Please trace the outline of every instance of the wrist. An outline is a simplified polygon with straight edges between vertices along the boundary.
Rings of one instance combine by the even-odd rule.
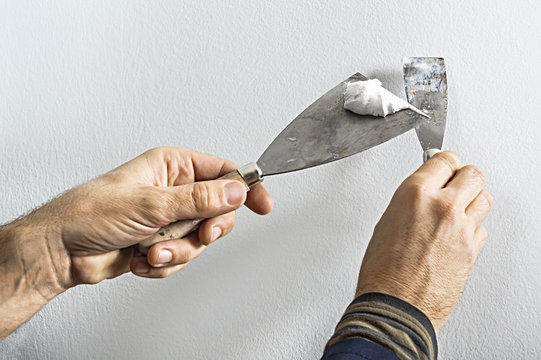
[[[3,241],[2,248],[13,249],[10,253],[4,255],[10,256],[11,268],[7,271],[12,272],[12,276],[19,278],[27,292],[31,292],[40,297],[46,302],[58,295],[72,286],[70,270],[70,257],[64,246],[59,233],[51,226],[33,223],[31,218],[24,218],[9,225],[2,229]]]
[[[58,242],[51,241],[51,234],[39,227],[29,225],[28,219],[24,218],[0,229],[0,320],[0,341],[7,336],[53,298],[67,289],[70,283],[68,258],[63,255],[63,251]]]
[[[425,315],[431,324],[431,325],[437,334],[443,325],[443,323],[437,321],[430,307],[423,298],[423,297],[416,294],[414,290],[410,289],[405,285],[400,284],[390,277],[380,280],[379,284],[364,284],[364,286],[358,285],[355,295],[355,299],[368,293],[378,293],[393,297],[411,305],[413,307],[417,309]]]

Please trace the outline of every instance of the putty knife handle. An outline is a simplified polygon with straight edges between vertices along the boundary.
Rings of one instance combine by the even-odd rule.
[[[143,254],[147,254],[149,248],[156,243],[168,240],[180,239],[199,228],[200,224],[204,219],[194,219],[190,220],[183,220],[170,224],[159,229],[159,231],[152,236],[144,240],[138,244],[139,251]],[[247,192],[253,186],[259,183],[263,180],[262,171],[256,163],[250,163],[219,178],[221,181],[226,179],[239,181],[245,185]]]
[[[424,150],[423,159],[423,163],[430,159],[433,156],[437,153],[442,151],[439,149],[438,149],[432,148],[434,149],[429,149],[425,151]]]

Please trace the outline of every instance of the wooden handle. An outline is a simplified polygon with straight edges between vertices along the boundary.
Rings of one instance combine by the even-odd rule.
[[[143,254],[147,254],[149,248],[156,243],[168,240],[179,239],[184,237],[195,230],[199,228],[200,224],[204,219],[193,219],[191,220],[184,220],[173,223],[159,229],[157,233],[139,243],[138,246],[139,251]],[[247,192],[250,189],[243,178],[236,169],[235,170],[219,178],[219,180],[235,180],[240,182],[245,185]]]

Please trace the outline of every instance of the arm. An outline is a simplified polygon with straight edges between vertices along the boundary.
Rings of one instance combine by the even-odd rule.
[[[50,241],[52,235],[47,233],[45,228],[30,226],[28,219],[23,219],[4,227],[0,231],[0,272],[1,276],[0,297],[0,340],[4,338],[29,318],[50,300],[67,289],[68,285],[63,281],[68,278],[69,260],[63,256],[65,249],[56,247],[55,243]]]
[[[158,148],[149,151],[112,171],[71,190],[20,219],[0,229],[0,320],[0,340],[7,336],[53,298],[64,291],[79,284],[95,284],[105,279],[113,278],[129,271],[141,277],[160,278],[168,276],[182,269],[214,241],[230,232],[234,226],[235,210],[244,203],[256,213],[265,214],[272,209],[272,200],[264,188],[258,184],[247,194],[243,184],[230,180],[213,180],[237,168],[234,163],[207,155],[174,148]],[[162,227],[177,220],[205,218],[198,230],[181,239],[172,239],[153,245],[146,256],[139,254],[135,245],[157,232]]]
[[[487,233],[481,222],[488,215],[494,199],[484,190],[485,176],[478,168],[471,166],[462,166],[456,154],[444,151],[434,156],[403,182],[394,195],[387,209],[376,226],[362,263],[356,293],[356,299],[347,309],[327,347],[324,359],[345,359],[347,351],[361,354],[366,344],[377,345],[382,354],[389,352],[399,359],[437,359],[436,334],[449,318],[457,305],[470,272],[486,241]],[[384,358],[378,355],[367,359]]]

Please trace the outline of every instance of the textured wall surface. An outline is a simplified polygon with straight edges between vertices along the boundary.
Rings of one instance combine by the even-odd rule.
[[[229,158],[240,164],[255,160],[277,133],[294,117],[321,94],[356,71],[381,79],[386,87],[402,96],[401,60],[403,56],[446,56],[449,84],[449,111],[445,147],[457,151],[465,162],[481,166],[488,176],[487,188],[496,198],[494,210],[485,223],[491,236],[474,270],[457,310],[439,336],[441,359],[541,359],[541,296],[540,189],[539,140],[541,133],[540,1],[316,1],[1,1],[0,9],[0,222],[7,222],[69,188],[86,181],[157,145],[180,146]],[[369,151],[326,166],[265,180],[276,202],[273,214],[261,218],[244,209],[238,215],[236,229],[178,274],[165,280],[147,280],[128,275],[93,286],[82,286],[63,293],[0,344],[0,359],[127,359],[142,358],[217,359],[316,359],[353,294],[358,267],[374,226],[398,184],[421,163],[421,150],[413,131]]]

